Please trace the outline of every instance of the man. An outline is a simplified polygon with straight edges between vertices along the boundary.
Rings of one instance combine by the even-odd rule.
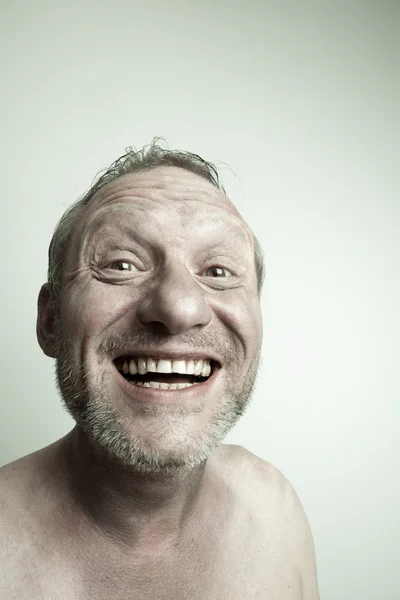
[[[49,277],[39,293],[37,331],[39,344],[46,355],[56,359],[57,382],[65,405],[77,426],[62,439],[1,469],[1,600],[57,600],[188,600],[318,600],[313,540],[306,516],[292,486],[276,468],[241,447],[220,443],[247,408],[256,377],[262,340],[262,324],[259,299],[263,277],[262,255],[256,239],[224,192],[214,167],[194,154],[163,150],[156,142],[138,152],[131,151],[113,164],[82,200],[71,207],[57,226],[49,251]]]

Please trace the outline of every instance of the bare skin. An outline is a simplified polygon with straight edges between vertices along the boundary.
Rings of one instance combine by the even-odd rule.
[[[150,599],[237,600],[244,598],[251,600],[318,600],[314,550],[311,533],[303,510],[292,487],[279,471],[241,447],[221,445],[208,460],[203,477],[203,486],[195,508],[182,525],[173,532],[168,524],[162,520],[141,526],[142,536],[127,540],[121,525],[128,520],[123,512],[118,513],[111,503],[107,504],[109,529],[101,528],[71,497],[63,454],[73,432],[55,444],[0,469],[1,507],[1,552],[2,576],[0,586],[0,599],[37,600],[108,600],[113,597],[123,600],[146,600]],[[97,491],[92,490],[92,497],[98,497]]]
[[[66,260],[61,306],[62,334],[56,329],[50,290],[46,284],[39,295],[38,340],[46,355],[57,358],[57,339],[65,338],[69,372],[75,373],[73,389],[62,388],[64,399],[78,426],[58,442],[0,470],[2,520],[1,567],[6,576],[0,583],[0,598],[109,600],[212,599],[318,600],[313,542],[306,516],[291,485],[275,468],[238,446],[225,446],[218,442],[239,417],[250,396],[261,346],[262,325],[250,232],[230,200],[207,181],[180,169],[164,167],[122,177],[102,190],[86,208],[74,231]],[[187,390],[151,392],[153,401],[119,374],[114,360],[121,354],[143,355],[188,359],[195,352],[213,360],[217,366],[209,382]],[[82,368],[87,384],[83,402],[91,406],[97,429],[92,431],[77,401]],[[95,433],[103,426],[135,450],[126,454]],[[170,472],[164,468],[144,471],[139,461],[151,457],[160,465],[175,464]],[[120,354],[110,351],[117,346]]]

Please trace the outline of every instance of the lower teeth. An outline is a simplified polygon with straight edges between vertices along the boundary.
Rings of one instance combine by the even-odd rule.
[[[148,382],[130,381],[133,385],[145,387],[149,387],[157,389],[171,390],[182,389],[200,384],[198,382],[192,383],[174,383],[170,384],[163,382],[155,382],[157,381]]]

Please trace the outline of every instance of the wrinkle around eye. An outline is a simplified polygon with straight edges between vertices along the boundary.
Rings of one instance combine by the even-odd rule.
[[[115,263],[110,263],[109,265],[101,266],[97,264],[92,264],[90,267],[93,276],[98,280],[105,283],[127,283],[132,280],[137,278],[143,272],[133,265],[135,268],[132,270],[120,270],[115,268],[111,268],[110,265]],[[126,262],[125,260],[120,262]],[[118,261],[115,262],[118,264]]]
[[[227,277],[214,277],[201,275],[197,278],[200,285],[205,289],[212,290],[216,292],[221,291],[227,291],[236,289],[240,288],[244,286],[243,278],[235,275],[231,275]]]
[[[73,269],[66,269],[65,268],[63,278],[64,276],[65,281],[69,283],[72,282],[81,275],[86,273],[90,271],[91,269],[91,265],[84,265]]]

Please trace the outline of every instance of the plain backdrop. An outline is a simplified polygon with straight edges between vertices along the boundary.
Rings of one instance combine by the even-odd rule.
[[[244,1],[75,1],[11,0],[1,2],[1,113],[1,355],[0,460],[2,465],[48,444],[70,431],[73,422],[61,407],[54,385],[53,363],[40,352],[35,335],[36,303],[39,287],[46,280],[47,249],[55,224],[67,206],[87,190],[96,174],[132,145],[139,148],[159,134],[174,148],[190,150],[219,165],[228,193],[260,240],[266,256],[267,274],[262,300],[264,319],[263,364],[251,407],[225,442],[243,445],[279,468],[294,485],[309,517],[315,540],[321,600],[400,600],[399,377],[399,105],[399,67],[400,3],[395,1],[270,2]]]

